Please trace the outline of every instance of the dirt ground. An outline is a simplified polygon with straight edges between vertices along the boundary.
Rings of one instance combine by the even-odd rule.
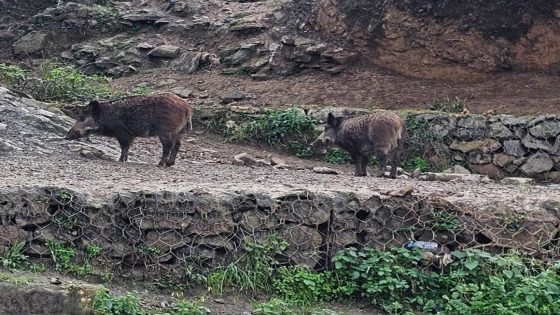
[[[149,75],[140,75],[114,80],[116,85],[131,88],[142,82],[155,84],[163,79],[175,79],[177,82],[160,90],[167,90],[177,87],[184,87],[193,91],[192,104],[207,103],[214,99],[219,101],[220,96],[232,91],[238,90],[247,94],[249,98],[238,103],[266,107],[283,107],[306,104],[346,106],[364,108],[406,109],[427,110],[433,100],[453,99],[457,97],[464,100],[467,107],[472,113],[483,113],[492,109],[497,113],[526,114],[560,113],[560,77],[535,73],[517,74],[513,73],[495,74],[469,82],[459,81],[418,79],[405,77],[369,66],[370,68],[355,68],[336,76],[315,72],[287,78],[278,78],[265,81],[256,81],[247,76],[225,76],[213,71],[200,72],[195,75],[182,76],[172,71],[159,72],[157,76]]]

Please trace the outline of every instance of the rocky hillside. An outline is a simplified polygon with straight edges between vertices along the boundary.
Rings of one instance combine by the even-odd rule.
[[[489,109],[515,113],[558,112],[557,67],[560,61],[560,12],[556,1],[503,1],[491,6],[483,1],[472,0],[458,6],[451,6],[445,1],[292,1],[284,0],[238,1],[207,0],[177,1],[173,7],[162,1],[101,1],[97,0],[55,1],[28,1],[24,7],[19,1],[5,0],[0,3],[2,13],[0,23],[0,62],[15,64],[38,72],[46,60],[72,64],[87,74],[103,74],[114,78],[114,84],[129,90],[140,84],[148,85],[152,90],[173,89],[196,103],[219,103],[225,94],[237,94],[231,101],[262,106],[283,106],[291,104],[347,105],[357,107],[428,108],[435,99],[459,97],[467,102],[471,111],[483,112]]]

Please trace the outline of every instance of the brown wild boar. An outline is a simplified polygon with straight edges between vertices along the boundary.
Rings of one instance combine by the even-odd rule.
[[[132,96],[106,102],[92,101],[85,107],[79,118],[67,134],[66,139],[71,140],[88,136],[90,134],[94,134],[116,138],[120,144],[121,150],[120,162],[127,162],[129,149],[135,137],[159,137],[163,147],[163,153],[159,165],[173,166],[181,144],[182,131],[192,130],[192,124],[193,108],[184,100],[171,92],[148,96]]]
[[[349,152],[355,164],[355,176],[366,176],[366,169],[370,155],[376,155],[379,165],[379,176],[383,176],[386,167],[387,157],[391,156],[392,158],[390,177],[395,179],[397,165],[399,161],[406,135],[406,127],[402,119],[394,113],[389,111],[380,111],[375,113],[362,115],[355,117],[336,117],[331,113],[328,114],[327,125],[322,134],[310,145],[314,150],[325,149],[332,145],[336,145]]]

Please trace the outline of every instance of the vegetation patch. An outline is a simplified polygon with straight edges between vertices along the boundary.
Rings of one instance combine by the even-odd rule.
[[[5,84],[10,88],[29,94],[34,98],[40,101],[49,102],[73,102],[88,101],[95,98],[106,99],[131,95],[148,95],[151,91],[150,87],[146,84],[140,84],[130,91],[125,91],[110,86],[111,78],[99,75],[86,75],[77,68],[71,65],[68,65],[46,62],[33,71],[24,69],[16,65],[4,64],[0,63],[0,82]]]

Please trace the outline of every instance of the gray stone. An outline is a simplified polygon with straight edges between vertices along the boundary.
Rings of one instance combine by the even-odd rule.
[[[501,180],[501,183],[508,185],[529,185],[534,184],[534,179],[530,178],[522,177],[506,177]]]
[[[530,134],[537,138],[539,138],[546,139],[555,137],[559,135],[560,133],[560,121],[545,121],[543,122],[538,124],[530,128],[529,129]]]
[[[504,151],[505,153],[513,156],[520,157],[524,156],[527,152],[525,148],[522,145],[520,140],[507,140],[503,142]]]
[[[499,118],[504,125],[508,126],[512,126],[525,125],[529,122],[529,118],[525,117],[519,117],[511,115],[497,115],[493,117],[499,117]]]
[[[486,118],[482,115],[470,115],[463,118],[458,119],[457,124],[457,126],[461,128],[474,129],[485,129],[486,127],[487,122]]]
[[[231,55],[226,57],[222,59],[222,62],[227,65],[235,66],[239,66],[240,65],[251,58],[253,54],[253,52],[249,50],[245,49],[241,49]]]
[[[495,122],[490,125],[490,135],[488,135],[492,138],[502,138],[500,139],[507,138],[512,138],[514,135],[512,131],[502,123],[500,122]]]
[[[139,43],[136,47],[137,49],[144,50],[149,50],[155,48],[155,46],[151,44],[146,42],[141,42],[143,43]]]
[[[464,141],[460,141],[454,140],[450,147],[451,149],[460,151],[466,153],[477,150],[484,152],[482,153],[494,152],[502,147],[499,142],[493,139],[482,139],[484,140],[467,141],[469,142]]]
[[[187,52],[183,54],[178,59],[171,64],[174,69],[187,74],[191,74],[196,72],[200,68],[202,60],[203,53],[199,52]]]
[[[25,55],[29,54],[30,55],[41,52],[46,49],[48,44],[50,41],[48,34],[39,32],[33,32],[27,34],[15,42],[12,46],[14,54],[19,55]]]
[[[550,171],[553,168],[554,164],[547,154],[541,153],[537,153],[528,158],[525,164],[521,166],[521,171],[528,175],[534,175]]]
[[[484,164],[491,163],[492,161],[492,155],[479,152],[473,151],[471,152],[470,152],[468,157],[468,161],[473,164]]]
[[[317,167],[312,168],[313,172],[321,174],[331,174],[336,175],[340,174],[340,172],[334,169],[327,167],[323,167],[317,166]]]
[[[189,97],[193,94],[193,90],[189,89],[185,87],[179,87],[171,89],[171,93],[172,92],[178,95],[183,98],[187,98]]]
[[[163,58],[174,58],[178,56],[180,51],[180,47],[172,45],[162,45],[157,47],[148,53],[148,55],[152,57]]]
[[[498,153],[493,156],[493,163],[498,166],[503,167],[504,167],[512,163],[516,158],[516,157],[506,154],[502,153]]]
[[[248,96],[244,93],[236,90],[228,93],[222,96],[221,99],[222,103],[226,104],[245,99]]]
[[[464,167],[460,165],[454,165],[454,166],[450,168],[443,171],[443,173],[460,174],[471,174],[471,172],[467,169]]]
[[[156,22],[156,21],[161,19],[163,16],[159,14],[151,13],[148,13],[144,14],[134,14],[126,15],[122,16],[122,19],[133,22],[147,23],[148,24]]]
[[[3,123],[0,123],[0,131],[6,130],[7,128],[7,124]]]
[[[248,166],[269,166],[271,165],[270,161],[267,161],[262,159],[258,159],[252,156],[245,152],[234,156],[234,158],[233,163],[237,165]]]
[[[553,148],[546,140],[540,140],[533,137],[529,134],[527,134],[522,140],[523,145],[527,148],[530,149],[542,150],[547,152],[551,152]]]

